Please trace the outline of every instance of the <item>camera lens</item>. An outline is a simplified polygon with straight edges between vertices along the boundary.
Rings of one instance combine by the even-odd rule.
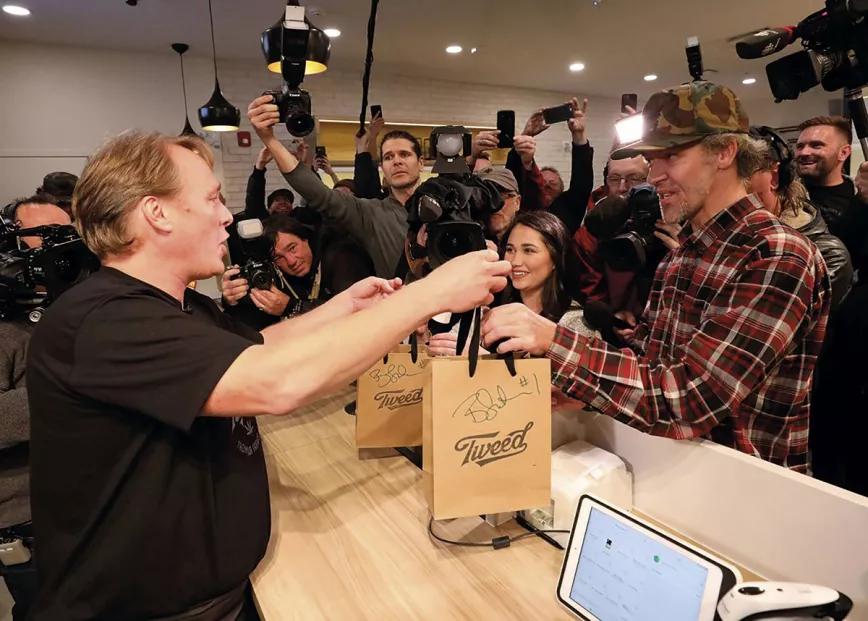
[[[288,116],[286,123],[286,128],[291,135],[298,137],[305,137],[313,131],[315,124],[312,116],[302,111],[298,111]]]
[[[270,289],[272,282],[271,274],[266,269],[261,269],[254,272],[251,277],[251,283],[254,288],[265,290]]]

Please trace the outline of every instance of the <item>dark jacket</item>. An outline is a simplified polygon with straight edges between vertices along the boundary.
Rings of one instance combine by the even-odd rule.
[[[582,145],[572,144],[571,161],[571,174],[569,188],[554,200],[547,210],[562,221],[572,236],[579,228],[586,212],[589,198],[593,189],[593,149],[589,142]],[[542,192],[542,177],[536,165],[528,172],[521,163],[520,157],[514,150],[510,150],[507,159],[506,168],[512,171],[518,182],[522,197],[522,210],[535,210],[544,209],[541,202]]]
[[[290,301],[283,315],[278,317],[257,309],[248,295],[243,298],[233,307],[223,301],[224,312],[259,330],[279,322],[283,318],[306,312],[327,301],[356,282],[374,274],[373,264],[363,249],[333,228],[323,227],[316,238],[312,243],[313,259],[309,273],[303,277],[296,277],[283,274],[275,280],[275,286],[290,297]],[[320,282],[319,291],[314,294],[313,289],[318,270],[320,274]]]
[[[32,328],[25,322],[5,321],[0,323],[0,529],[30,521],[29,454],[30,422],[28,400],[25,382],[25,361]]]
[[[354,160],[354,173],[355,195],[359,198],[384,199],[388,194],[383,191],[382,185],[377,165],[370,152],[357,153]]]
[[[868,207],[857,195],[853,181],[846,177],[840,185],[830,187],[805,184],[808,190],[811,202],[818,208],[828,226],[829,231],[843,242],[850,254],[854,270],[859,271],[859,283],[868,282]]]
[[[854,271],[849,252],[843,242],[837,237],[831,234],[827,225],[820,211],[814,205],[807,204],[802,207],[809,214],[810,220],[805,224],[794,227],[817,246],[826,264],[831,281],[832,291],[831,310],[837,309],[852,287]],[[782,214],[781,220],[786,224],[790,224],[787,217]]]

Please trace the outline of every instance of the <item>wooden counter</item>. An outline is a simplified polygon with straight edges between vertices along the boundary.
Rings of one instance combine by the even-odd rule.
[[[268,552],[252,578],[261,616],[268,621],[287,619],[536,619],[571,619],[557,604],[555,593],[563,552],[534,536],[501,550],[449,546],[430,540],[427,530],[428,514],[423,492],[421,471],[400,456],[360,460],[354,443],[354,418],[343,411],[343,405],[354,396],[349,389],[311,405],[295,415],[281,418],[259,418],[268,469],[272,510],[272,533]],[[527,532],[511,522],[496,530],[475,517],[434,524],[437,533],[448,538],[487,541],[500,534],[519,534]]]

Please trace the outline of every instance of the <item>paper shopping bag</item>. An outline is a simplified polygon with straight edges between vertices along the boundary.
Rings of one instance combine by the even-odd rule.
[[[551,435],[550,361],[546,359],[523,359],[515,361],[516,375],[512,376],[503,360],[485,357],[479,360],[473,378],[469,377],[468,359],[458,358],[431,358],[427,365],[422,393],[423,403],[423,468],[427,500],[434,519],[440,519],[511,511],[550,505]]]
[[[358,448],[384,448],[422,445],[422,398],[424,370],[430,358],[420,352],[414,363],[409,346],[399,345],[395,350],[380,360],[358,378],[357,385],[356,430],[356,443]]]

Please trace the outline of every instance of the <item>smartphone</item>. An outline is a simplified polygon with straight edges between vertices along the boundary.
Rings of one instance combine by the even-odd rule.
[[[324,146],[316,146],[315,149],[315,153],[316,157],[327,157],[326,151],[326,147]]]
[[[511,110],[502,110],[497,112],[497,128],[499,132],[498,148],[509,148],[513,146],[515,131],[515,113]]]
[[[569,103],[545,109],[543,111],[543,118],[546,124],[552,124],[566,121],[573,117],[573,110],[570,104]]]
[[[637,111],[638,105],[638,98],[637,94],[622,94],[621,99],[621,113],[629,113],[627,107],[631,107],[633,111]]]
[[[370,106],[371,118],[373,119],[379,116],[381,117],[382,115],[382,106],[380,105],[372,105]]]

